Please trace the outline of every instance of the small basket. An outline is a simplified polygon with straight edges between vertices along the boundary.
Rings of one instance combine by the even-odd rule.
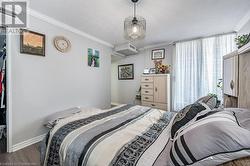
[[[5,125],[0,125],[0,138],[1,140],[4,134],[6,125],[5,127]]]

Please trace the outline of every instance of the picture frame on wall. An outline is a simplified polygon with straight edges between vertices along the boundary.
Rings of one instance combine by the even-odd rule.
[[[100,52],[97,50],[90,48],[88,48],[88,66],[91,67],[100,67]]]
[[[152,50],[151,57],[152,61],[153,60],[165,59],[165,49],[164,48],[162,49],[158,49]]]
[[[124,65],[118,65],[118,80],[133,80],[134,78],[134,65],[132,64],[126,64]]]
[[[43,34],[36,32],[25,29],[21,29],[20,36],[20,53],[34,55],[41,56],[45,56],[45,34]]]

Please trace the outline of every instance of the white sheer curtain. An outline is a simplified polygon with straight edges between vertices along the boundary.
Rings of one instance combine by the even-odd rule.
[[[217,94],[220,99],[221,97],[221,90],[217,86],[218,80],[222,78],[222,62],[223,56],[235,50],[236,46],[234,40],[237,34],[227,34],[229,35],[224,35],[195,40],[191,41],[183,42],[176,43],[176,55],[174,58],[173,72],[174,78],[174,86],[173,84],[174,92],[173,91],[174,96],[173,107],[175,111],[181,110],[184,106],[194,102],[200,97],[211,93]]]

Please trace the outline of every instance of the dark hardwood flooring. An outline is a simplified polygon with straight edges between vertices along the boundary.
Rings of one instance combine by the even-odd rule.
[[[35,144],[20,150],[13,153],[0,153],[0,165],[3,166],[39,166],[40,164],[40,153],[38,148],[38,144]]]
[[[3,153],[5,153],[7,148],[6,143],[7,141],[5,137],[2,137],[2,139],[0,139],[0,154]]]

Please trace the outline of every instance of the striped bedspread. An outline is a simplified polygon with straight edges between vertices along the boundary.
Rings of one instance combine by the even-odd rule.
[[[166,165],[166,159],[165,150],[169,146],[169,142],[172,119],[175,114],[170,112],[166,112],[156,109],[152,109],[148,107],[129,105],[122,105],[112,109],[106,110],[90,111],[82,112],[71,117],[61,120],[49,133],[44,144],[42,161],[44,166],[80,166],[84,165],[93,166],[106,166],[110,165],[121,166],[131,166],[136,165],[140,166],[161,165]]]

